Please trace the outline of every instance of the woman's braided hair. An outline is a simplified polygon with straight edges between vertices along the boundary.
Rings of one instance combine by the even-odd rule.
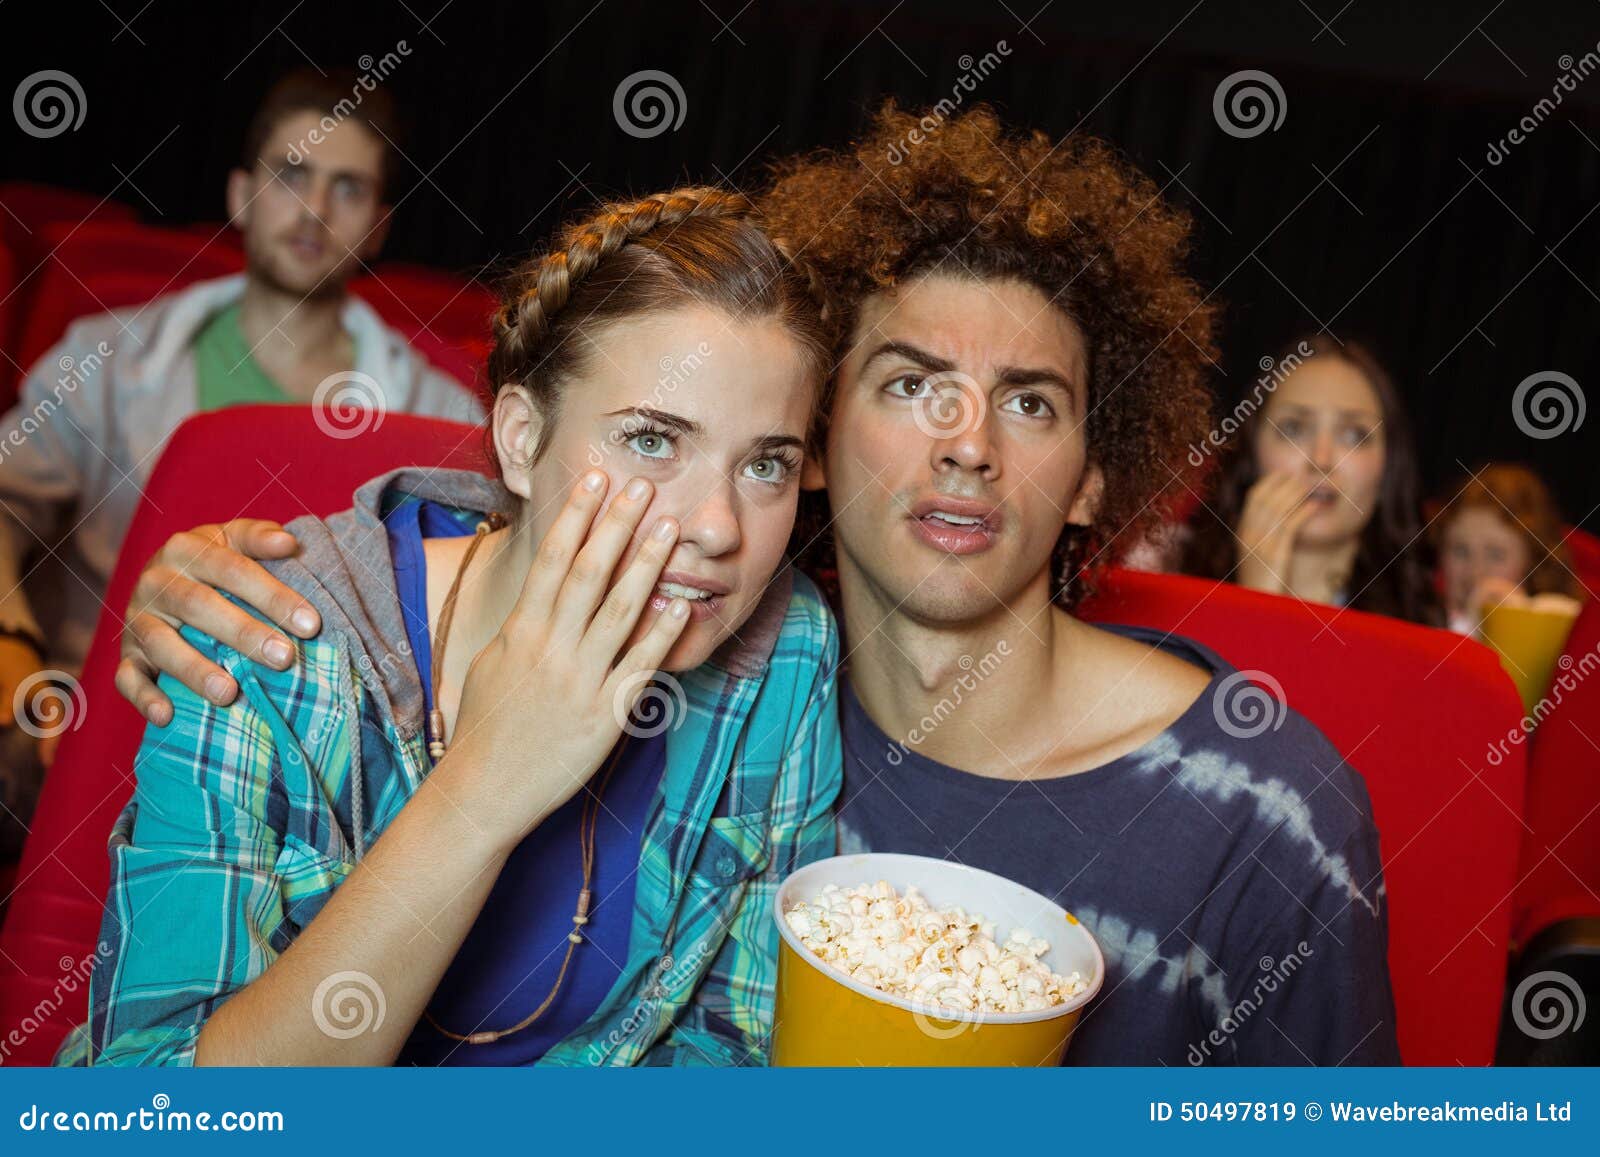
[[[825,373],[831,342],[811,278],[766,231],[753,203],[739,192],[692,185],[636,200],[610,203],[563,229],[550,251],[530,258],[511,275],[493,321],[495,343],[487,364],[491,392],[515,386],[525,388],[550,424],[557,418],[562,387],[586,368],[589,347],[604,327],[641,314],[700,303],[742,319],[778,317],[803,346],[818,383]]]

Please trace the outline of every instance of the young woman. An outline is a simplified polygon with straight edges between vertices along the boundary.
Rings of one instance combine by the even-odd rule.
[[[1577,601],[1584,592],[1570,565],[1562,534],[1563,519],[1549,490],[1537,474],[1524,466],[1494,462],[1459,482],[1430,525],[1438,552],[1441,583],[1450,628],[1468,634],[1478,628],[1484,606],[1504,601],[1554,596]]]
[[[63,1047],[58,1064],[494,1064],[761,1063],[770,1016],[777,943],[769,909],[776,881],[804,861],[833,852],[831,808],[839,787],[835,627],[814,586],[782,564],[827,348],[809,289],[739,195],[691,187],[602,210],[521,269],[496,323],[489,435],[500,475],[403,468],[367,482],[349,512],[291,524],[301,551],[270,566],[321,615],[323,629],[284,670],[270,670],[188,628],[185,639],[238,682],[239,700],[223,709],[170,680],[171,725],[150,731],[137,759],[138,785],[111,838],[113,875],[102,936],[113,952],[93,973],[90,1020]]]
[[[1376,358],[1361,345],[1318,335],[1289,344],[1274,364],[1292,367],[1262,404],[1246,417],[1213,499],[1193,520],[1181,567],[1186,573],[1231,580],[1247,587],[1441,626],[1443,620],[1419,549],[1418,471],[1407,419],[1391,379]]]

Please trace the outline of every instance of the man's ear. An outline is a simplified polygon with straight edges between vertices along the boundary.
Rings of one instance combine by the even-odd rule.
[[[242,231],[246,226],[252,191],[251,186],[252,180],[250,171],[240,167],[235,167],[229,171],[226,187],[226,205],[230,223]]]
[[[1067,516],[1068,525],[1090,526],[1098,514],[1104,497],[1105,477],[1098,465],[1090,463],[1085,469]]]
[[[502,479],[508,490],[524,499],[531,499],[531,469],[543,435],[544,420],[542,412],[522,386],[511,386],[501,390],[495,400],[492,416],[494,443],[501,469]]]

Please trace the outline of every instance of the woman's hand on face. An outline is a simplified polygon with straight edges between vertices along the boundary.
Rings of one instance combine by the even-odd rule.
[[[670,516],[657,519],[635,557],[613,583],[611,579],[651,501],[652,489],[645,479],[634,479],[597,521],[609,480],[597,470],[579,481],[540,546],[517,603],[495,637],[471,662],[463,687],[459,712],[446,755],[433,773],[460,808],[475,817],[495,844],[507,851],[586,783],[615,745],[633,707],[688,622],[688,601],[675,598],[631,647],[627,646],[677,541],[678,525]]]
[[[164,727],[172,718],[172,703],[154,682],[162,671],[173,675],[191,690],[221,707],[231,703],[239,690],[233,678],[190,646],[177,632],[182,625],[192,625],[227,646],[274,668],[285,669],[295,656],[291,641],[219,594],[218,587],[254,607],[301,638],[312,638],[321,628],[318,614],[305,599],[253,560],[291,557],[298,542],[276,522],[237,518],[225,524],[208,524],[173,535],[147,564],[138,579],[127,610],[115,683],[118,690],[151,723]]]
[[[1287,579],[1298,532],[1316,508],[1305,500],[1315,486],[1299,474],[1278,472],[1264,475],[1251,488],[1245,500],[1239,523],[1235,530],[1239,551],[1238,584],[1253,589],[1282,594],[1288,592]]]

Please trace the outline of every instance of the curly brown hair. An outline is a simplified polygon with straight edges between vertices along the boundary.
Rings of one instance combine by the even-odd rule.
[[[852,147],[780,161],[760,205],[771,230],[819,274],[837,336],[836,363],[852,339],[858,308],[870,296],[934,271],[980,279],[1017,280],[1035,287],[1067,313],[1087,336],[1090,372],[1087,433],[1089,459],[1105,474],[1105,495],[1090,527],[1066,526],[1054,552],[1054,589],[1058,603],[1069,608],[1081,598],[1098,563],[1115,558],[1173,512],[1195,478],[1187,449],[1207,436],[1211,395],[1206,378],[1217,357],[1213,336],[1218,312],[1184,270],[1192,224],[1187,214],[1164,200],[1155,184],[1100,139],[1074,133],[1056,143],[1043,133],[1009,134],[993,110],[981,104],[951,119],[902,111],[892,101],[884,105]]]

